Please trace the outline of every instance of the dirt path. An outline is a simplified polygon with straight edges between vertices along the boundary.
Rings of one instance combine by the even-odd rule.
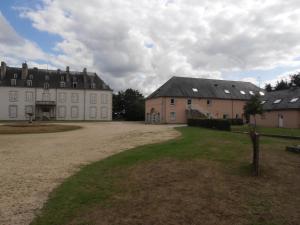
[[[0,135],[0,225],[18,225],[29,224],[30,222],[46,200],[50,191],[63,181],[67,177],[76,172],[81,166],[91,162],[96,161],[118,152],[135,146],[162,141],[172,138],[178,135],[176,131],[170,127],[157,125],[145,125],[136,123],[114,122],[109,122],[105,123],[80,123],[84,128],[79,130],[60,133],[36,134],[10,135]]]

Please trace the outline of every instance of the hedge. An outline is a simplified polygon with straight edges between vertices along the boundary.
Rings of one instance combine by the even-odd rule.
[[[237,119],[228,119],[231,125],[243,125],[244,123],[243,119],[239,118],[235,118]]]
[[[188,125],[191,126],[203,127],[208,128],[222,130],[230,131],[231,129],[231,124],[229,120],[221,119],[188,119]]]

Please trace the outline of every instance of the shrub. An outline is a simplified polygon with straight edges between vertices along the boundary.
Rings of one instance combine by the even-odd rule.
[[[243,125],[244,124],[243,119],[239,118],[235,118],[237,119],[228,119],[231,125]]]
[[[231,125],[229,120],[219,119],[188,119],[188,125],[191,126],[195,126],[208,128],[222,130],[230,131],[231,129]]]

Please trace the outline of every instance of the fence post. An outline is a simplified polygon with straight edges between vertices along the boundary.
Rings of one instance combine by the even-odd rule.
[[[258,133],[254,132],[252,132],[251,135],[251,137],[253,145],[253,163],[252,161],[254,171],[254,175],[257,176],[259,175],[259,151],[260,153],[259,148],[259,137],[260,137]]]

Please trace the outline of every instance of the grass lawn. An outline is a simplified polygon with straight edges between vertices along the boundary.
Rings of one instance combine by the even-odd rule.
[[[76,174],[68,179],[49,195],[49,200],[31,225],[61,225],[65,224],[80,225],[170,225],[194,224],[209,225],[234,225],[238,224],[267,225],[298,225],[300,220],[299,206],[300,202],[300,155],[285,151],[286,145],[299,144],[299,141],[262,137],[261,142],[261,177],[251,177],[250,163],[252,154],[250,141],[247,135],[228,132],[217,131],[191,127],[177,128],[182,133],[182,137],[165,143],[148,145],[128,150],[84,167]]]
[[[290,136],[296,136],[300,137],[300,129],[286,128],[279,128],[261,127],[257,127],[258,132],[265,134],[281,135]],[[249,130],[248,125],[243,125],[241,126],[231,126],[232,131],[239,131],[246,132]]]
[[[7,134],[23,134],[42,133],[51,133],[69,131],[79,129],[82,127],[75,125],[55,124],[35,123],[30,124],[26,122],[24,123],[13,123],[2,125],[0,127],[0,135]]]

